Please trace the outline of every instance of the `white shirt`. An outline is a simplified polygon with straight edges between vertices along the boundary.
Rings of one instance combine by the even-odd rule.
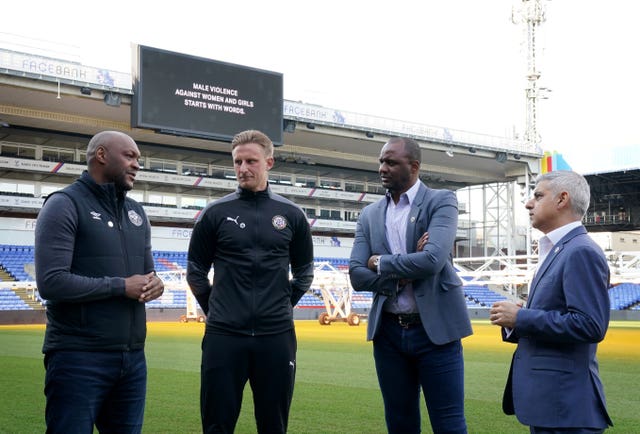
[[[539,239],[539,255],[538,268],[539,268],[553,248],[558,242],[570,232],[574,229],[582,225],[582,221],[574,221],[549,232]]]
[[[553,247],[554,243],[544,234],[539,240],[538,245],[538,269],[546,258]]]

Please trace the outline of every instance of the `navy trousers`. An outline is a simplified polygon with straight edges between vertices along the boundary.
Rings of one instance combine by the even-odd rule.
[[[74,434],[92,434],[94,426],[102,433],[140,433],[142,429],[146,392],[147,372],[144,350],[117,352],[56,351],[45,354],[45,389],[46,403],[45,416],[47,427],[47,433]]]
[[[462,346],[459,340],[443,345],[437,345],[431,342],[421,324],[404,327],[391,317],[383,315],[380,331],[374,339],[373,346],[376,369],[384,403],[386,424],[389,433],[408,434],[421,432],[420,401],[420,389],[423,392],[432,428],[434,433],[467,433],[464,411],[464,375]]]

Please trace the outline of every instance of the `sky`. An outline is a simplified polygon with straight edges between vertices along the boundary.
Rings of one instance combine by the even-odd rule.
[[[14,36],[26,37],[35,45],[56,48],[59,59],[70,55],[83,64],[123,72],[131,72],[132,43],[283,73],[285,99],[342,110],[491,135],[521,137],[525,130],[527,51],[525,25],[512,22],[523,1],[513,0],[346,0],[301,1],[251,0],[156,2],[112,0],[108,2],[22,0],[3,3],[3,23],[0,29],[0,42]],[[637,21],[640,4],[634,0],[542,0],[546,18],[537,31],[539,86],[549,89],[548,98],[537,103],[541,149],[560,152],[573,169],[583,174],[640,167],[640,57],[637,53],[640,31]]]

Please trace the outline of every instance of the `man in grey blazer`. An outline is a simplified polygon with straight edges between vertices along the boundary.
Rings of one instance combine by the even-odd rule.
[[[420,393],[422,389],[434,433],[467,433],[464,412],[464,376],[461,338],[472,334],[461,282],[452,265],[452,250],[456,235],[458,214],[456,196],[452,191],[430,189],[419,180],[421,151],[417,142],[408,138],[392,138],[381,149],[379,172],[383,186],[388,190],[386,197],[364,208],[358,220],[349,268],[351,284],[356,291],[372,291],[374,297],[368,321],[367,340],[372,340],[375,364],[384,404],[388,433],[417,433],[421,432],[420,411]]]
[[[503,340],[517,344],[504,393],[503,408],[506,414],[515,414],[520,422],[530,427],[530,433],[601,433],[612,423],[606,409],[605,397],[596,357],[597,343],[603,340],[608,327],[610,304],[608,292],[609,280],[609,268],[602,250],[588,235],[581,221],[589,206],[590,190],[585,178],[572,171],[558,171],[545,174],[538,178],[533,196],[526,204],[532,226],[545,234],[539,241],[540,260],[531,285],[526,308],[510,302],[498,302],[493,305],[490,314],[492,323],[502,327]]]

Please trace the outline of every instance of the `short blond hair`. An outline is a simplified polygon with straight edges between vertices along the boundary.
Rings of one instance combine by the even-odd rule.
[[[237,146],[246,144],[251,143],[255,143],[263,147],[266,158],[273,157],[274,150],[274,146],[270,138],[265,134],[260,131],[256,130],[247,130],[238,133],[234,136],[231,143],[232,147],[232,151]]]

